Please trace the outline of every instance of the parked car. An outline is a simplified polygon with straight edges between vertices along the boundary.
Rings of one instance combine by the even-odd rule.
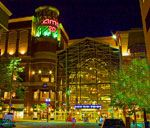
[[[126,127],[122,119],[105,119],[103,122],[103,124],[100,124],[98,125],[102,127],[100,128],[126,128]]]
[[[12,128],[16,127],[15,122],[10,121],[12,120],[6,119],[0,119],[0,128]]]

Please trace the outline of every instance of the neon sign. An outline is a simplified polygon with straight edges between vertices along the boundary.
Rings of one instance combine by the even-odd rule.
[[[56,31],[59,26],[59,23],[57,21],[50,19],[44,19],[42,22],[43,25],[48,25],[48,30],[53,32],[57,32]]]
[[[75,105],[74,108],[77,109],[101,109],[102,107],[102,105]]]

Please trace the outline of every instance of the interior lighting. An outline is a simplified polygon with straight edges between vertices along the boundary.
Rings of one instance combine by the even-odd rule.
[[[35,71],[32,71],[32,75],[36,74],[35,73]]]
[[[41,72],[43,71],[39,70],[39,74],[41,74]]]
[[[33,111],[33,108],[29,109],[32,111]]]
[[[78,115],[81,113],[77,112]]]
[[[49,74],[52,74],[52,71],[50,69]]]

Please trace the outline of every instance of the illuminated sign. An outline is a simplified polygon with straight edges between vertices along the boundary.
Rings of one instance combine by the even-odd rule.
[[[56,32],[57,28],[59,27],[59,23],[57,21],[50,19],[44,19],[42,22],[43,25],[48,25],[49,31]]]
[[[75,105],[74,108],[77,109],[101,109],[102,107],[102,105]]]

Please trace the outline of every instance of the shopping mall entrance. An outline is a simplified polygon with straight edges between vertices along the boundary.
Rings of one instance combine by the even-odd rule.
[[[61,51],[57,54],[58,59],[57,68],[57,92],[62,92],[60,96],[59,93],[56,98],[58,102],[57,104],[57,108],[62,110],[61,111],[76,113],[80,113],[78,115],[79,119],[83,119],[87,116],[90,120],[95,120],[99,117],[98,114],[99,111],[96,110],[94,111],[86,109],[87,110],[80,110],[78,111],[74,110],[74,106],[77,105],[103,105],[102,109],[107,109],[111,101],[110,97],[111,75],[110,75],[112,70],[118,68],[119,64],[119,53],[118,49],[116,49],[103,42],[97,41],[91,38],[86,38],[84,39],[79,41],[79,42],[72,44],[65,49]]]

